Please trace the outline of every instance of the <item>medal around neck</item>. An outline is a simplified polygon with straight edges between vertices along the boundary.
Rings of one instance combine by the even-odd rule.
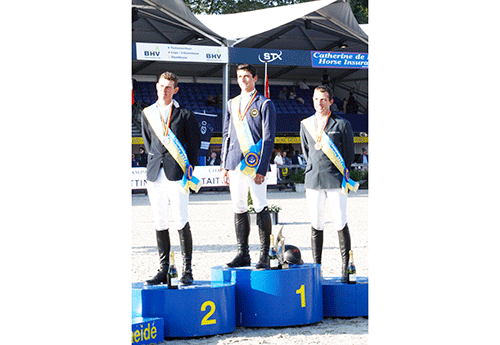
[[[321,142],[317,142],[314,146],[317,151],[318,149],[318,151],[322,149],[323,146]]]

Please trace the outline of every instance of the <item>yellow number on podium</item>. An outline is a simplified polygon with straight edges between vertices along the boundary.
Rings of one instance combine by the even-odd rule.
[[[203,303],[201,307],[201,311],[205,311],[207,307],[211,307],[209,311],[202,320],[201,323],[201,325],[205,325],[216,324],[216,319],[213,319],[209,320],[210,317],[214,314],[216,307],[213,301],[207,301]]]
[[[301,296],[301,307],[305,307],[306,306],[305,295],[305,286],[303,285],[301,285],[300,289],[296,290],[296,294],[300,294]]]

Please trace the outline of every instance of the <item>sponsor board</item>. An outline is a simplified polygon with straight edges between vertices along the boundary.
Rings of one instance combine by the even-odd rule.
[[[137,60],[160,61],[194,62],[209,63],[228,63],[228,48],[220,46],[205,46],[183,45],[168,44],[142,43],[136,43],[135,52]]]
[[[362,69],[368,69],[368,53],[329,52],[317,51],[311,51],[311,61],[312,67],[319,68],[339,68]]]
[[[226,186],[222,180],[222,175],[220,170],[220,166],[196,166],[194,169],[193,175],[200,180],[202,184],[201,187],[217,187]],[[147,168],[132,168],[131,185],[132,189],[147,189],[147,183],[146,179],[147,173]],[[266,174],[267,180],[267,185],[277,185],[277,169],[275,164],[271,164],[271,170]]]

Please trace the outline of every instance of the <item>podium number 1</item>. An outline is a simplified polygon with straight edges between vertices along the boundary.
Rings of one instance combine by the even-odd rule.
[[[305,287],[306,286],[302,285],[301,286],[297,291],[296,289],[296,294],[300,294],[301,296],[301,307],[305,307],[306,306],[305,295]]]
[[[214,302],[210,301],[207,301],[203,303],[201,307],[201,311],[205,311],[208,305],[209,308],[210,306],[210,310],[209,311],[202,320],[201,323],[201,325],[205,325],[216,324],[216,319],[213,319],[209,320],[209,319],[214,313],[216,308]]]

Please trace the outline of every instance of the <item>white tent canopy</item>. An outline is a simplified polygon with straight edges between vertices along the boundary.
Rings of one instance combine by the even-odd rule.
[[[339,37],[348,40],[358,41],[367,45],[368,41],[368,37],[361,29],[357,23],[350,9],[350,5],[346,2],[333,0],[320,0],[292,5],[269,8],[259,10],[223,15],[198,15],[196,16],[202,23],[220,36],[234,42],[231,46],[236,46],[247,39],[284,26],[289,25],[297,21],[294,25],[298,27],[301,21],[306,27],[305,20],[308,20],[323,29],[325,32],[329,30],[333,33],[335,32]],[[310,29],[307,26],[303,32],[306,39],[311,39],[311,35],[308,34]],[[282,48],[291,49],[292,42],[285,43],[281,41]],[[283,35],[279,35],[282,41]],[[311,47],[314,49],[318,47]]]

